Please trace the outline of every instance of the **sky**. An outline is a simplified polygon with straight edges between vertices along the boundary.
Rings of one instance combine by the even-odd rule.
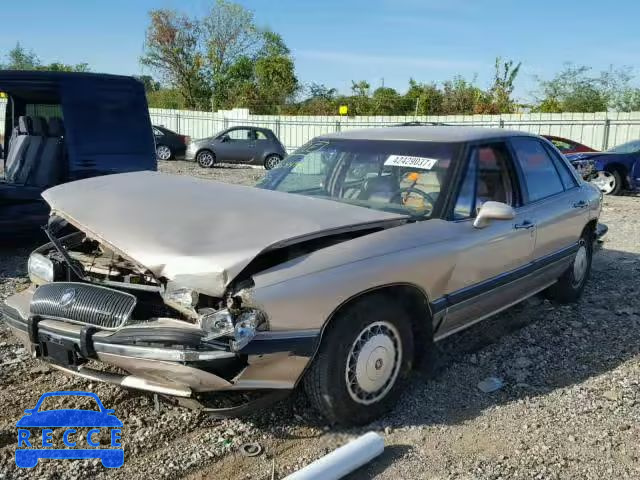
[[[522,101],[535,95],[536,77],[549,78],[567,62],[591,66],[597,71],[607,69],[610,65],[631,67],[640,80],[640,36],[638,32],[639,0],[619,0],[607,3],[598,0],[236,0],[255,14],[256,23],[280,33],[292,52],[299,81],[321,83],[347,94],[353,80],[367,80],[374,89],[383,84],[405,92],[410,77],[422,82],[440,82],[458,75],[477,80],[478,86],[489,87],[496,56],[523,62],[515,94]],[[43,62],[88,63],[93,71],[123,74],[148,74],[139,64],[150,9],[173,8],[197,16],[203,16],[214,0],[31,0],[24,2],[3,0],[1,9],[0,54],[4,54],[19,41],[38,55]]]

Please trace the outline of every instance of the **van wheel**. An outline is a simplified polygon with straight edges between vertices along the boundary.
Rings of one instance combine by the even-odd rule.
[[[414,345],[409,315],[404,310],[389,303],[388,299],[379,295],[372,295],[364,298],[347,307],[332,320],[323,337],[321,346],[304,379],[304,387],[311,404],[331,422],[346,425],[360,425],[368,423],[380,416],[392,407],[401,391],[411,368],[414,352]]]
[[[591,268],[593,252],[593,233],[589,230],[585,230],[579,242],[577,251],[573,261],[557,282],[548,288],[545,292],[547,297],[560,303],[569,303],[576,302],[581,296],[589,276]]]
[[[215,164],[216,158],[212,151],[206,150],[201,150],[197,155],[196,159],[199,165],[204,168],[211,168]]]

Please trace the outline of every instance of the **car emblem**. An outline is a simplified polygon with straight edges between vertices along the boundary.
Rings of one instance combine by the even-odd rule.
[[[63,293],[60,300],[60,305],[65,308],[70,306],[75,302],[76,296],[76,290],[72,288],[68,289],[66,289]]]

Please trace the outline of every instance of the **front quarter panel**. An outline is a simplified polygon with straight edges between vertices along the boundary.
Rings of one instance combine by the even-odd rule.
[[[456,234],[456,224],[438,220],[429,220],[388,229],[325,248],[254,275],[255,286],[251,291],[247,301],[264,310],[268,314],[271,331],[320,329],[338,307],[348,300],[365,292],[388,285],[409,284],[421,289],[430,301],[441,296],[447,291],[452,273],[456,263],[457,252],[464,248],[468,239]]]

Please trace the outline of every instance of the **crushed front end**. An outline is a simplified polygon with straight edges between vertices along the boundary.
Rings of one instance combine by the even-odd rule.
[[[201,407],[212,392],[256,390],[278,394],[292,389],[312,356],[319,338],[317,332],[270,332],[267,313],[243,304],[247,295],[237,295],[243,286],[232,289],[222,299],[205,295],[163,278],[157,278],[147,270],[103,243],[91,238],[79,230],[57,239],[51,226],[47,231],[51,242],[35,250],[29,258],[29,275],[33,286],[8,298],[3,308],[3,319],[33,355],[70,374],[173,397],[188,406]],[[100,363],[93,368],[91,361]]]

